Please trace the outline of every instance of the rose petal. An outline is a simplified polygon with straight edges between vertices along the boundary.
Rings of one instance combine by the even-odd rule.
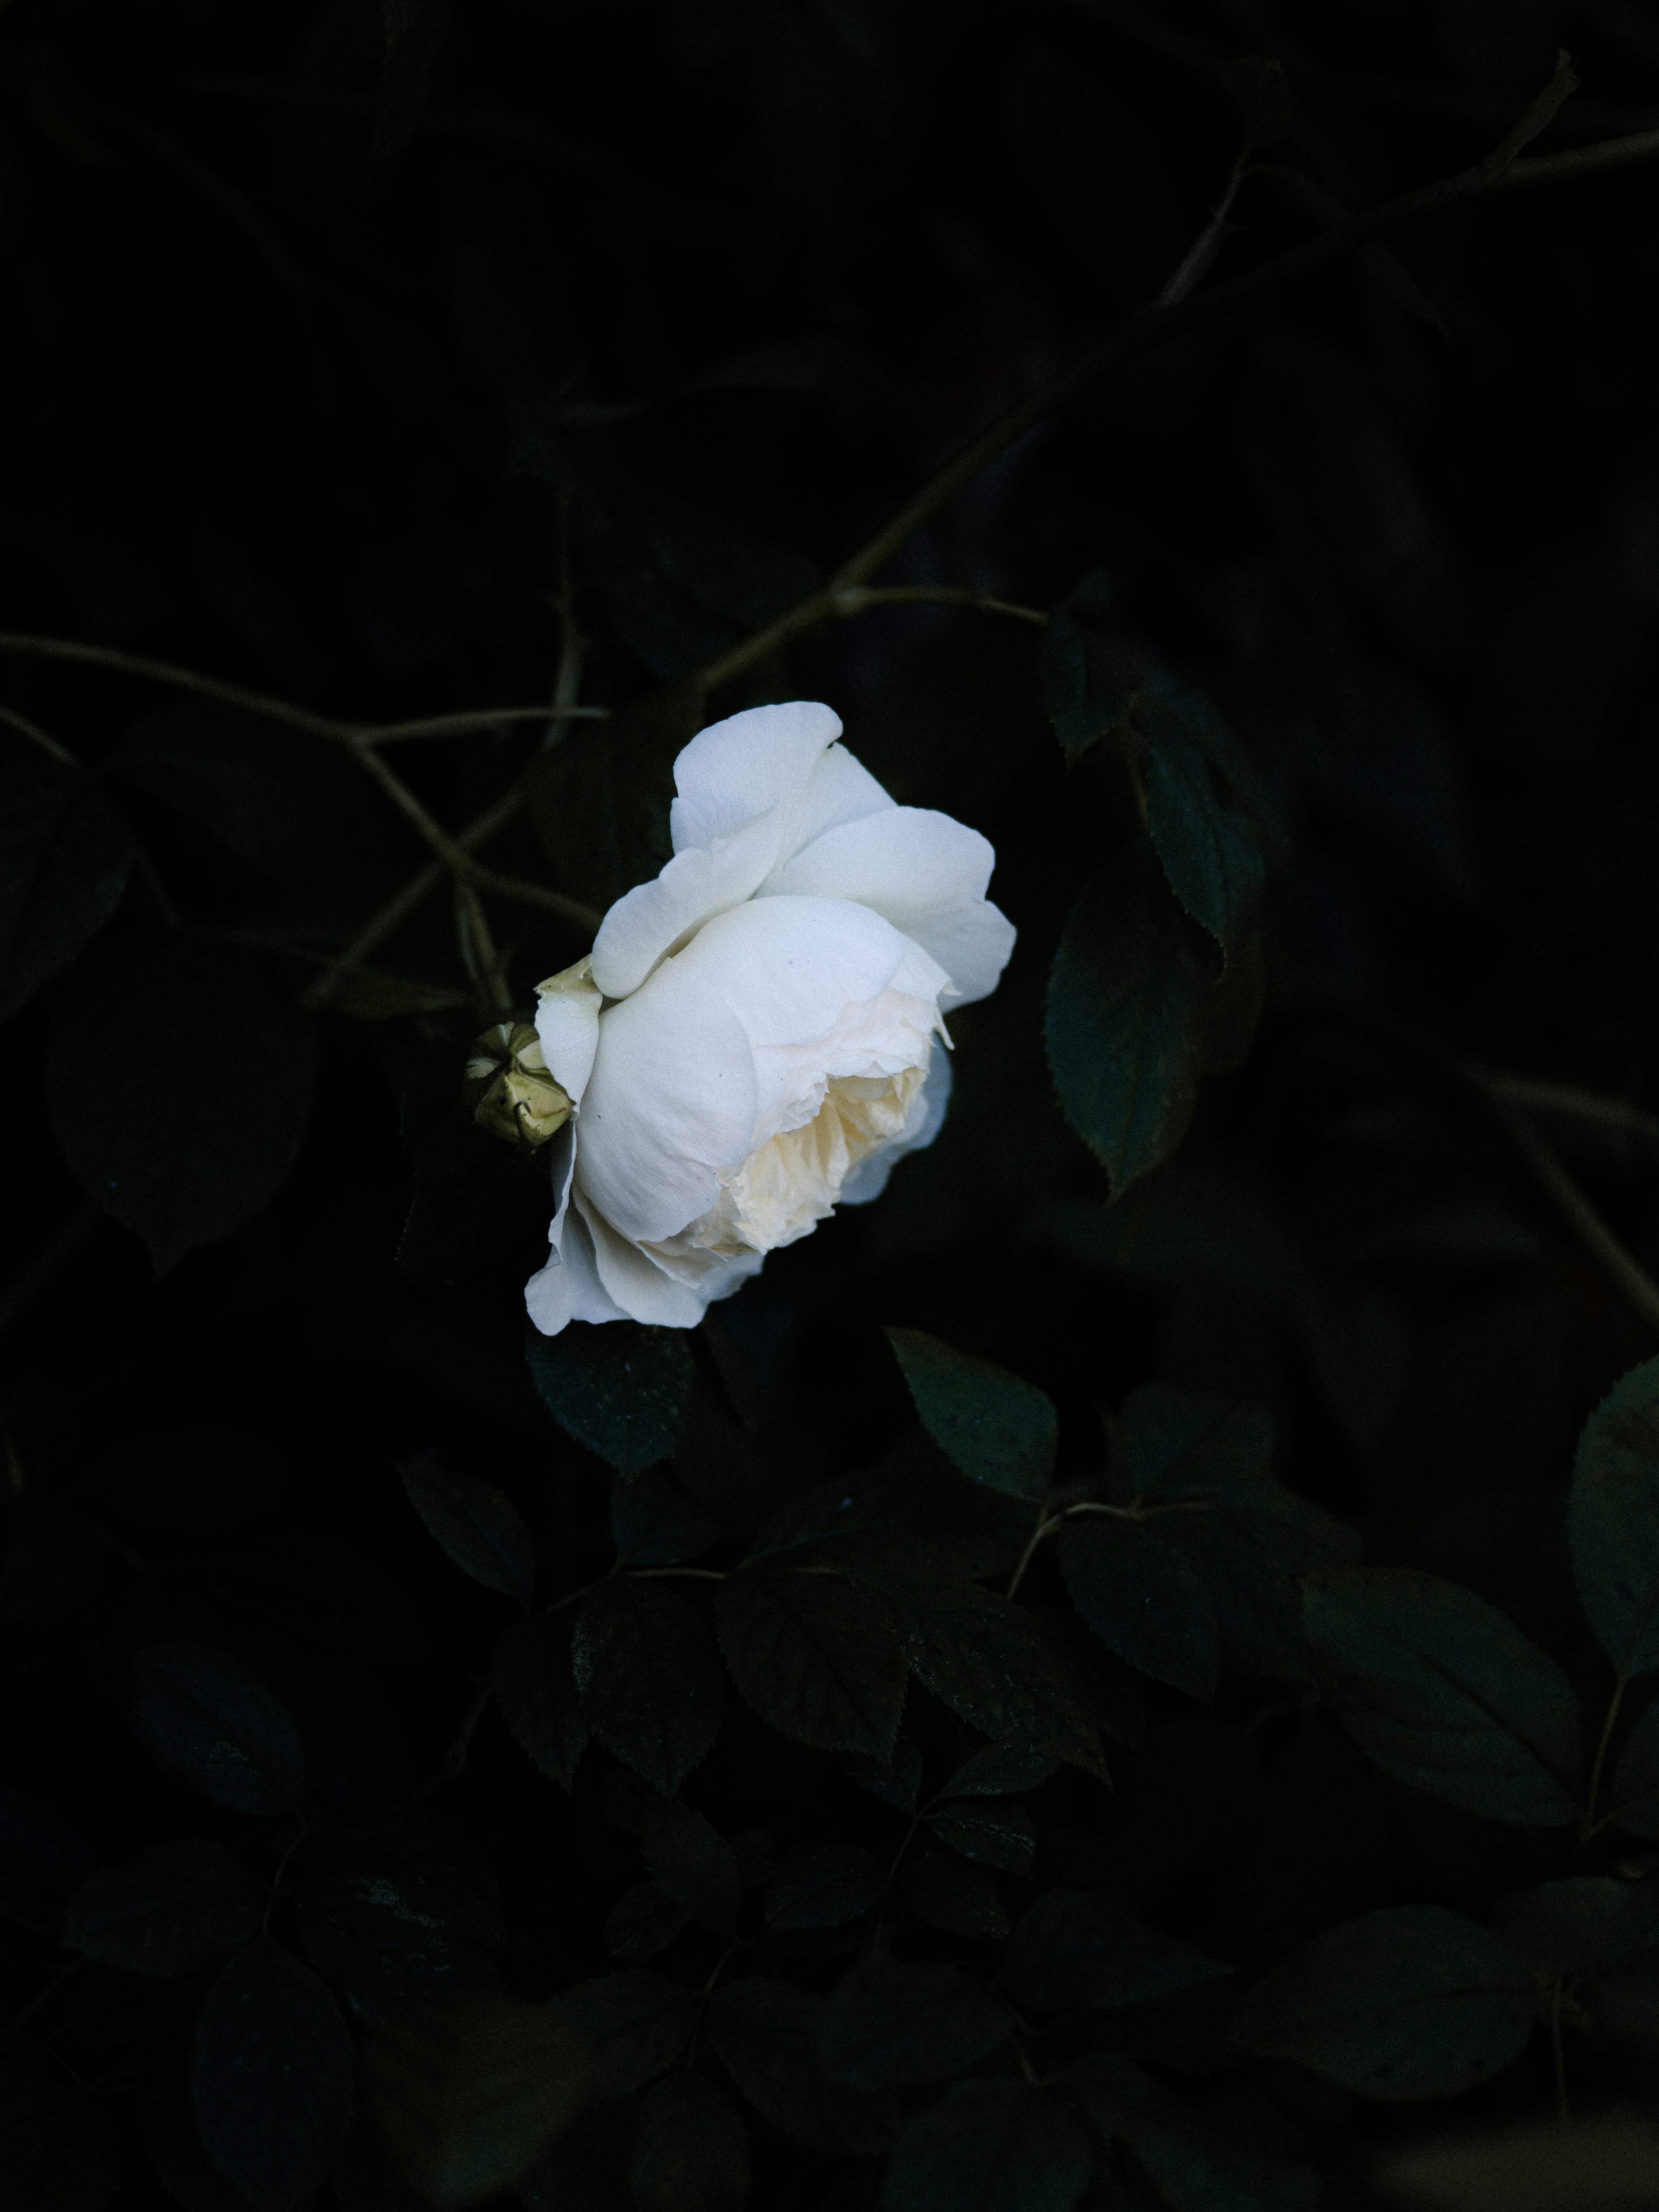
[[[548,1069],[574,1102],[579,1104],[590,1076],[597,1048],[602,994],[592,979],[592,957],[587,957],[538,985],[535,1026]]]

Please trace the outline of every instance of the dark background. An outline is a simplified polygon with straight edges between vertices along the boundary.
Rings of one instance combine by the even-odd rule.
[[[1100,755],[1067,771],[1043,713],[1030,627],[951,607],[886,608],[823,627],[710,702],[822,696],[900,801],[943,808],[994,841],[1020,948],[997,996],[955,1023],[958,1099],[945,1135],[866,1212],[846,1214],[769,1264],[723,1311],[718,1355],[698,1337],[696,1389],[729,1426],[747,1406],[757,1497],[902,1450],[911,1410],[879,1325],[902,1322],[1041,1384],[1062,1416],[1062,1469],[1096,1464],[1103,1411],[1152,1376],[1267,1405],[1286,1479],[1364,1532],[1369,1554],[1464,1581],[1604,1698],[1601,1663],[1573,1607],[1560,1520],[1573,1437],[1612,1381],[1652,1346],[1458,1071],[1481,1064],[1638,1104],[1653,1097],[1659,534],[1650,330],[1659,173],[1635,168],[1517,195],[1403,230],[1387,287],[1354,259],[1152,351],[1024,437],[918,533],[880,580],[965,586],[1046,611],[1089,570],[1115,578],[1121,621],[1212,687],[1247,763],[1268,861],[1266,1012],[1249,1063],[1214,1079],[1180,1158],[1137,1187],[1139,1242],[1101,1227],[1105,1183],[1055,1103],[1042,1054],[1042,995],[1079,887],[1122,833]],[[549,695],[564,560],[585,641],[583,699],[619,708],[684,675],[777,611],[865,538],[949,453],[1160,289],[1219,197],[1237,151],[1239,116],[1207,66],[1218,56],[1282,59],[1297,118],[1261,157],[1369,206],[1485,153],[1547,76],[1559,44],[1577,57],[1585,88],[1542,142],[1551,150],[1659,124],[1659,18],[1633,1],[1213,2],[1157,15],[1012,0],[460,0],[435,43],[364,4],[15,0],[0,10],[0,623],[210,672],[331,716],[389,720]],[[250,1127],[286,1081],[224,1007],[292,1006],[424,849],[338,750],[92,666],[0,660],[0,702],[106,769],[102,787],[146,855],[102,937],[13,1018],[0,1041],[1,1401],[11,1493],[1,1607],[7,1802],[19,1867],[39,1860],[40,1807],[80,1838],[88,1864],[222,1832],[270,1873],[277,1832],[204,1807],[133,1744],[122,1692],[135,1650],[180,1638],[234,1652],[296,1715],[317,1790],[337,1807],[395,1804],[436,1777],[501,1623],[499,1601],[461,1581],[410,1512],[394,1462],[428,1451],[506,1488],[538,1540],[550,1594],[604,1571],[606,1470],[548,1419],[526,1376],[523,1276],[539,1257],[533,1181],[478,1139],[397,1264],[421,1140],[477,1023],[446,896],[375,956],[376,972],[428,990],[429,1012],[318,1017],[315,1090],[290,1173],[272,1164],[222,1199],[232,1235],[171,1258],[85,1206],[87,1129],[120,1124],[131,977],[173,939],[150,878],[196,945],[211,1114]],[[1112,1753],[1116,1791],[1062,1775],[1039,1800],[1061,1856],[1097,1845],[1143,1914],[1253,1973],[1330,1922],[1382,1904],[1439,1901],[1480,1915],[1501,1892],[1641,1848],[1492,1826],[1383,1782],[1296,1692],[1240,1671],[1208,1710],[1152,1686],[1149,1733]],[[597,1750],[563,1798],[489,1714],[436,1802],[489,1852],[506,1894],[505,1987],[534,1998],[609,1969],[601,1926],[638,1875],[624,1768]],[[118,2145],[120,2203],[164,2200],[138,2146],[155,2068],[177,2056],[200,1981],[65,1971],[52,1911],[29,1903],[0,1925],[7,2014],[27,2014],[9,2063],[60,2070],[107,2107]],[[692,1788],[723,1831],[765,1824],[785,1850],[890,1820],[830,1759],[735,1720]],[[1638,1259],[1659,1261],[1658,1144],[1633,1122],[1587,1149],[1583,1120],[1550,1131]],[[395,761],[446,824],[468,821],[535,757],[537,726],[412,747]],[[501,868],[602,904],[633,878],[578,824],[525,816],[490,848]],[[1350,2176],[1397,2122],[1287,2067],[1257,2086]],[[872,2202],[874,2168],[835,2166],[757,2123],[757,2203]],[[1281,179],[1247,180],[1218,268],[1236,273],[1317,228]],[[556,914],[489,903],[516,998],[586,939]],[[1641,2094],[1641,2055],[1588,2038],[1570,2056],[1592,2103]],[[1551,2094],[1544,2049],[1478,2094],[1479,2110],[1527,2113]],[[696,1985],[708,1970],[695,1931],[656,1964]],[[170,2184],[191,2212],[220,2212],[222,2179]],[[567,794],[599,724],[562,744]]]

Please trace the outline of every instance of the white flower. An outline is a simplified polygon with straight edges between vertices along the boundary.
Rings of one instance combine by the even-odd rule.
[[[767,1252],[808,1233],[836,1204],[874,1198],[899,1155],[933,1140],[950,1086],[941,1005],[980,1000],[994,989],[1012,948],[1014,929],[984,895],[995,856],[986,838],[939,812],[900,806],[836,740],[842,725],[825,705],[798,702],[750,709],[702,731],[678,757],[671,821],[674,855],[654,880],[629,891],[605,915],[589,958],[540,986],[536,1025],[548,1069],[576,1106],[556,1142],[550,1258],[526,1290],[530,1316],[542,1332],[619,1318],[686,1328],[759,1268]]]

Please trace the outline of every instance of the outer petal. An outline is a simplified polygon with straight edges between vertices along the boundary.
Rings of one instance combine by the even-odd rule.
[[[560,1235],[546,1264],[526,1285],[526,1304],[531,1320],[542,1334],[556,1335],[573,1320],[601,1322],[629,1316],[605,1290],[599,1274],[592,1237],[584,1220],[573,1213],[560,1224]]]
[[[819,763],[842,727],[831,709],[812,702],[750,709],[702,731],[680,754],[674,767],[678,794],[670,812],[675,854],[653,882],[636,886],[612,906],[602,923],[592,948],[592,977],[607,998],[622,999],[638,989],[659,963],[708,920],[747,900],[799,839],[804,807]]]
[[[1015,929],[984,896],[994,861],[994,850],[981,835],[939,811],[891,806],[829,829],[788,860],[763,887],[768,891],[857,901],[882,915],[933,957],[948,974],[957,997],[964,1003],[985,997],[994,988],[1015,943]]]
[[[708,1300],[707,1294],[662,1266],[620,1233],[577,1191],[573,1206],[592,1240],[599,1278],[608,1297],[628,1316],[644,1323],[690,1328],[701,1320]]]
[[[576,1104],[580,1103],[590,1076],[598,1044],[601,994],[592,980],[592,956],[538,985],[535,1026],[549,1071]]]

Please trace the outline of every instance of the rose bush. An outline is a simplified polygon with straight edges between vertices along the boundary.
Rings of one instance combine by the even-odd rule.
[[[589,957],[539,986],[536,1027],[548,1068],[575,1109],[556,1142],[550,1258],[526,1289],[530,1317],[542,1332],[622,1318],[685,1328],[760,1267],[768,1252],[805,1235],[838,1204],[874,1198],[899,1157],[933,1140],[950,1088],[943,1009],[993,991],[1012,949],[1014,928],[985,895],[995,854],[985,837],[940,812],[900,805],[838,742],[840,720],[823,704],[794,702],[748,709],[702,730],[678,756],[671,824],[674,854],[656,878],[628,892],[606,914]]]

